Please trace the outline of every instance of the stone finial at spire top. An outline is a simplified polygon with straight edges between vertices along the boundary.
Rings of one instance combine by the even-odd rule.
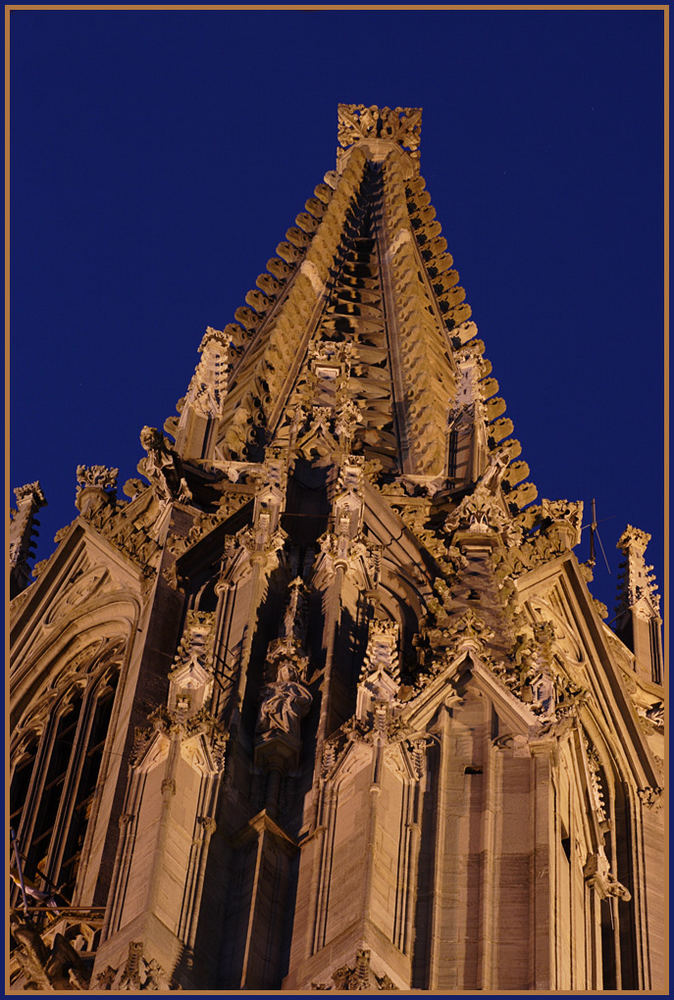
[[[628,525],[618,541],[617,547],[627,555],[631,552],[641,556],[643,555],[648,544],[651,539],[651,535],[631,525]]]
[[[390,150],[390,143],[399,146],[413,161],[415,173],[419,170],[421,120],[422,108],[394,108],[371,106],[367,107],[360,104],[338,104],[338,141],[337,162],[340,169],[351,148],[359,144],[367,145],[370,157],[376,160],[383,159]]]
[[[14,489],[17,506],[20,507],[28,503],[36,510],[46,506],[46,500],[39,481],[23,485]]]

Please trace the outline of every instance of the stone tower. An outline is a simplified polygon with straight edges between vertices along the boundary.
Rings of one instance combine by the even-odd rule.
[[[29,583],[27,552],[42,494],[37,483],[17,492],[11,683],[12,946],[10,972],[13,989],[209,989],[511,991],[664,989],[663,675],[657,595],[643,558],[648,536],[630,527],[620,539],[627,567],[615,634],[588,588],[592,569],[576,560],[583,505],[563,499],[538,499],[524,461],[419,169],[421,110],[339,105],[337,169],[325,174],[225,330],[206,329],[194,374],[165,431],[144,427],[138,474],[117,497],[117,469],[78,467],[77,515]]]

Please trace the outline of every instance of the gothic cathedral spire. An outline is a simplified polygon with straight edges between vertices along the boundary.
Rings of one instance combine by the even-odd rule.
[[[13,989],[185,989],[517,991],[653,990],[663,988],[663,693],[657,601],[643,561],[646,535],[630,527],[621,540],[628,569],[617,635],[588,589],[592,570],[574,555],[582,524],[582,502],[537,498],[427,190],[419,171],[421,109],[339,105],[337,165],[315,189],[228,326],[206,329],[178,415],[140,433],[145,455],[118,498],[115,469],[78,467],[78,518],[58,534],[58,546],[29,587],[26,554],[38,492],[22,493],[15,522],[17,591],[12,610],[12,829],[16,838],[10,976]]]

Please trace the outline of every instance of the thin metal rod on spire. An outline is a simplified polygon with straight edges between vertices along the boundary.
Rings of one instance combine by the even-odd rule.
[[[597,539],[606,567],[608,574],[611,575],[611,571],[605,551],[598,531],[598,524],[596,514],[596,500],[594,497],[591,502],[592,510],[592,519],[589,525],[582,526],[590,528],[590,555],[587,564],[591,567],[596,566],[596,556],[594,540],[596,534]]]
[[[24,910],[27,915],[28,912],[28,907],[22,868],[21,861],[13,828],[10,826],[10,836],[14,852],[15,859],[22,897]]]

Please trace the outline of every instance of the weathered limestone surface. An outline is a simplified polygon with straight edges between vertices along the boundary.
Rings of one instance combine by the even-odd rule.
[[[578,564],[582,503],[538,498],[449,253],[419,169],[421,109],[339,105],[338,164],[314,190],[227,327],[205,331],[194,374],[165,429],[142,428],[139,473],[117,496],[117,469],[78,466],[75,520],[58,533],[54,554],[30,571],[30,543],[43,495],[37,482],[19,489],[12,527],[11,824],[14,837],[10,978],[12,990],[139,990],[435,991],[666,990],[663,775],[664,699],[659,598],[644,555],[649,536],[630,525],[618,541],[626,559],[615,632],[588,588],[592,566]]]

